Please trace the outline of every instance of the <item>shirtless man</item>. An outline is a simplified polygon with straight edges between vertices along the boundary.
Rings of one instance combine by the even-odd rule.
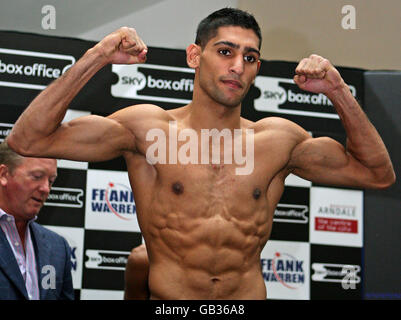
[[[338,72],[328,60],[316,55],[302,60],[296,68],[294,80],[301,89],[324,94],[333,102],[347,134],[347,148],[327,137],[313,138],[303,129],[294,123],[277,117],[271,117],[252,122],[240,117],[241,103],[256,76],[260,66],[259,51],[261,40],[259,27],[253,17],[237,9],[222,9],[203,20],[198,27],[196,43],[187,47],[187,64],[195,70],[193,101],[186,106],[166,111],[161,107],[147,104],[127,107],[106,117],[91,115],[61,124],[70,102],[93,75],[107,64],[124,64],[145,63],[147,48],[134,29],[122,28],[110,34],[86,52],[76,64],[35,98],[18,120],[7,139],[8,145],[22,155],[61,158],[80,161],[106,161],[122,155],[125,159],[137,209],[138,221],[147,246],[149,261],[149,288],[152,299],[266,299],[266,289],[260,266],[260,254],[271,233],[274,210],[284,190],[284,180],[291,173],[318,183],[363,188],[386,188],[394,183],[395,175],[387,150],[379,135],[362,110]],[[175,121],[178,132],[190,128],[201,136],[201,129],[231,130],[242,129],[242,140],[246,137],[246,128],[254,131],[254,169],[249,174],[237,175],[235,169],[241,166],[235,162],[215,164],[210,160],[207,164],[155,163],[146,158],[147,150],[155,143],[146,138],[149,131],[155,128],[165,133],[168,142],[170,121]],[[179,141],[177,149],[185,142]]]

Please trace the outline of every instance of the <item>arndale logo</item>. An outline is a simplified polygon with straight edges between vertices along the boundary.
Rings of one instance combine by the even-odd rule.
[[[136,206],[134,200],[133,194],[130,188],[123,184],[119,183],[109,182],[105,188],[93,188],[92,190],[91,207],[93,212],[109,213],[113,214],[119,218],[128,221],[133,219],[136,212]]]

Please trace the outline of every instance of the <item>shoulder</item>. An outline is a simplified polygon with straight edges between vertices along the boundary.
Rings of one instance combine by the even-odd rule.
[[[254,123],[253,127],[256,133],[261,132],[269,133],[277,135],[283,137],[285,137],[292,140],[293,139],[299,142],[303,141],[303,140],[311,138],[311,136],[308,132],[295,122],[288,120],[284,118],[276,117],[268,117],[260,120]]]
[[[33,221],[31,228],[33,228],[36,232],[45,237],[52,240],[52,244],[63,245],[67,247],[68,247],[68,243],[64,237],[53,231],[45,227],[38,223],[34,222]]]
[[[267,117],[261,119],[254,123],[254,127],[261,130],[288,130],[288,129],[292,130],[300,128],[302,129],[301,127],[294,122],[291,121],[284,118],[276,117]]]
[[[170,118],[172,118],[166,110],[156,105],[150,104],[139,104],[137,105],[133,105],[122,109],[115,112],[107,118],[124,121],[122,120],[134,120],[139,118],[143,120],[146,119],[163,119],[167,120]]]

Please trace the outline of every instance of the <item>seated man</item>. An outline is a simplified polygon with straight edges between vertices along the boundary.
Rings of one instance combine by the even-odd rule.
[[[71,270],[70,248],[65,239],[35,222],[38,214],[49,194],[52,185],[57,175],[57,163],[56,159],[32,158],[25,158],[15,153],[3,142],[0,146],[0,300],[39,300],[74,299]]]

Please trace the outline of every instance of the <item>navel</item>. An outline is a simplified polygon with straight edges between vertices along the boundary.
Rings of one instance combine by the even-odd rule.
[[[178,195],[183,193],[184,189],[183,184],[179,182],[176,182],[172,184],[172,191],[176,194]]]
[[[253,192],[253,196],[255,200],[259,199],[261,194],[261,190],[258,188],[256,188]]]

